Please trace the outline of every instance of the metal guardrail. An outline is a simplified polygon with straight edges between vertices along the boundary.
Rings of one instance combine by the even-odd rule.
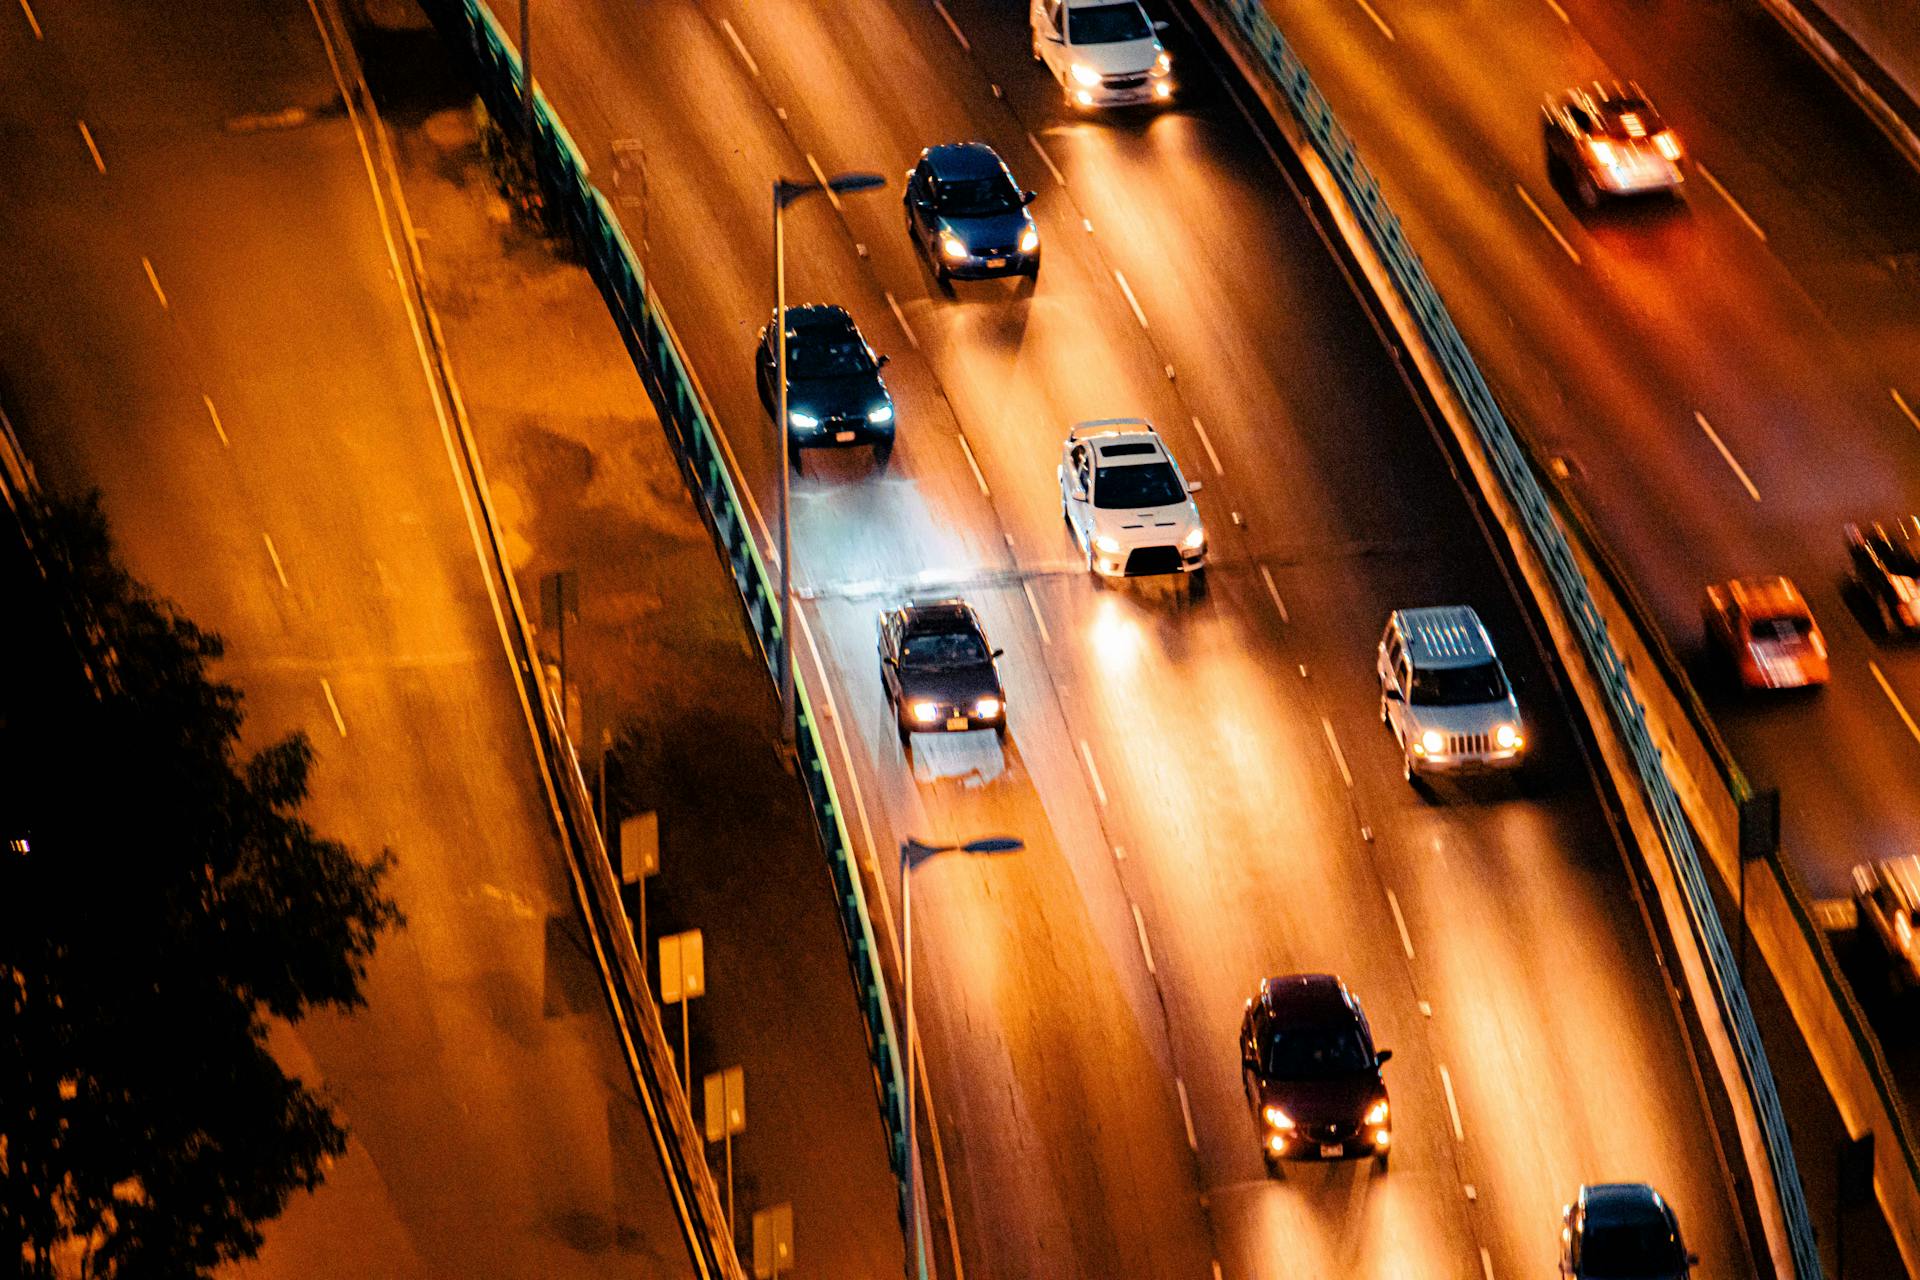
[[[1319,155],[1330,170],[1471,421],[1483,447],[1548,574],[1605,695],[1615,724],[1633,757],[1646,798],[1656,816],[1669,861],[1684,892],[1691,924],[1701,947],[1755,1107],[1790,1240],[1796,1276],[1815,1280],[1822,1275],[1817,1245],[1777,1089],[1731,946],[1726,937],[1685,815],[1618,654],[1529,461],[1377,182],[1300,60],[1258,0],[1192,0],[1229,20],[1281,91]]]
[[[747,510],[706,404],[662,306],[647,287],[639,261],[604,196],[591,184],[588,164],[543,95],[536,95],[534,157],[545,198],[555,202],[607,304],[654,406],[698,508],[731,572],[763,658],[772,670],[782,626],[775,581],[748,524]],[[889,1139],[889,1161],[898,1182],[898,1213],[907,1221],[905,1085],[895,1024],[864,889],[817,717],[803,682],[796,682],[798,762],[836,889],[855,990],[862,1009],[880,1108]],[[423,6],[456,49],[470,57],[475,86],[496,122],[517,132],[523,109],[520,62],[498,21],[481,0],[423,0]]]

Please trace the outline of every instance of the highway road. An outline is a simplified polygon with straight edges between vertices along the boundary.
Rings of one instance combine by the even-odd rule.
[[[48,486],[65,494],[100,488],[124,565],[228,645],[216,674],[244,690],[249,748],[304,729],[318,752],[305,818],[366,856],[391,846],[399,860],[388,885],[409,920],[374,953],[357,1013],[317,1015],[273,1033],[276,1056],[336,1105],[351,1141],[322,1184],[269,1226],[263,1257],[233,1271],[255,1277],[682,1277],[692,1270],[575,910],[487,583],[354,129],[343,113],[311,12],[298,0],[211,0],[190,9],[81,2],[0,16],[0,130],[10,179],[0,193],[0,397]],[[255,127],[289,107],[313,113],[274,128]]]
[[[1603,809],[1524,616],[1433,435],[1315,226],[1232,102],[1201,72],[1180,110],[1142,120],[1075,121],[1027,56],[1025,26],[1003,5],[902,0],[854,0],[829,10],[797,0],[651,0],[535,10],[541,83],[608,186],[616,139],[644,150],[646,206],[622,205],[763,513],[772,515],[778,448],[753,391],[749,354],[770,309],[769,180],[865,167],[899,176],[928,142],[989,140],[1032,188],[1047,257],[1038,283],[936,286],[903,237],[898,192],[800,204],[789,217],[790,298],[844,303],[883,352],[900,414],[899,446],[883,472],[861,454],[810,458],[795,487],[796,577],[804,602],[803,675],[833,710],[828,730],[858,847],[885,870],[875,904],[883,945],[896,945],[900,887],[889,852],[901,838],[1020,834],[1021,854],[936,859],[915,873],[915,930],[932,1123],[926,1131],[936,1250],[992,1277],[1175,1276],[1521,1276],[1552,1270],[1560,1206],[1581,1180],[1648,1179],[1677,1203],[1708,1278],[1754,1273],[1688,1056]],[[1260,977],[1300,969],[1340,972],[1365,1002],[1383,1046],[1398,1125],[1393,1169],[1304,1165],[1266,1178],[1240,1090],[1233,1034]],[[1524,779],[1414,795],[1378,722],[1372,646],[1390,607],[1459,600],[1482,609],[1515,670],[1540,750]],[[1068,423],[1118,413],[1151,417],[1194,478],[1218,557],[1203,597],[1163,582],[1100,589],[1086,578],[1060,524],[1053,468]],[[880,696],[872,640],[876,610],[904,596],[952,589],[975,601],[1004,657],[1012,728],[1006,749],[951,740],[902,756]]]

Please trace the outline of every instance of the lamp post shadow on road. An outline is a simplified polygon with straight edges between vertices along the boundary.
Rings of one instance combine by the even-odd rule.
[[[837,195],[876,189],[885,186],[885,179],[878,173],[855,171],[833,175],[821,181],[794,181],[781,177],[772,182],[772,200],[775,276],[775,311],[777,388],[776,427],[780,439],[778,557],[780,578],[778,608],[779,623],[778,654],[782,744],[791,748],[797,731],[796,720],[791,619],[791,442],[789,426],[784,226],[785,207],[809,194],[825,190],[837,205]]]
[[[900,872],[902,907],[902,948],[904,1025],[905,1124],[907,1137],[908,1210],[910,1222],[907,1263],[909,1280],[927,1280],[929,1273],[924,1237],[925,1211],[922,1202],[916,1121],[915,1055],[916,1039],[912,919],[912,871],[920,864],[941,853],[998,854],[1017,852],[1026,846],[1019,837],[984,837],[963,843],[930,844],[911,837],[900,844]]]

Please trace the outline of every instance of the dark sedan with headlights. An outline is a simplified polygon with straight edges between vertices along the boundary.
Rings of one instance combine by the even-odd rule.
[[[1040,235],[1026,207],[1036,196],[1020,188],[996,151],[982,142],[944,144],[925,149],[916,168],[908,172],[904,201],[907,231],[927,258],[942,286],[952,279],[974,280],[1013,275],[1037,276],[1040,263]]]
[[[803,448],[872,445],[876,460],[884,462],[891,452],[895,430],[893,401],[879,373],[888,357],[875,355],[849,314],[841,307],[826,304],[787,307],[788,433],[796,468]],[[756,378],[760,399],[770,417],[778,414],[777,335],[771,322],[760,331],[756,360]]]
[[[1005,696],[994,662],[1003,652],[989,647],[975,610],[960,598],[910,603],[882,614],[879,620],[879,648],[882,680],[903,744],[912,732],[956,732],[988,728],[1003,736],[1006,730]]]
[[[1906,517],[1891,522],[1847,525],[1845,531],[1849,549],[1851,579],[1886,635],[1920,633],[1920,517]]]
[[[1390,1106],[1380,1070],[1392,1051],[1376,1051],[1360,1004],[1337,976],[1324,974],[1296,974],[1266,979],[1247,1004],[1240,1035],[1243,1081],[1261,1136],[1263,1153],[1271,1169],[1281,1160],[1375,1159],[1382,1170],[1387,1166],[1391,1141]]]

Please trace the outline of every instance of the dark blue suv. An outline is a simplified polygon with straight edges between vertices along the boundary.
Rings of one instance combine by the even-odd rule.
[[[872,445],[876,460],[884,464],[892,449],[895,432],[893,401],[879,373],[888,357],[875,356],[849,314],[837,305],[806,305],[787,308],[788,431],[794,467],[799,468],[801,448]],[[777,335],[771,323],[760,330],[756,361],[756,379],[760,400],[770,417],[777,413]]]
[[[976,142],[943,144],[925,149],[917,166],[908,173],[904,198],[907,232],[927,259],[943,287],[952,279],[975,280],[1014,275],[1037,278],[1040,262],[1040,236],[1027,207],[1036,195],[1019,187],[1007,166],[989,145]]]

